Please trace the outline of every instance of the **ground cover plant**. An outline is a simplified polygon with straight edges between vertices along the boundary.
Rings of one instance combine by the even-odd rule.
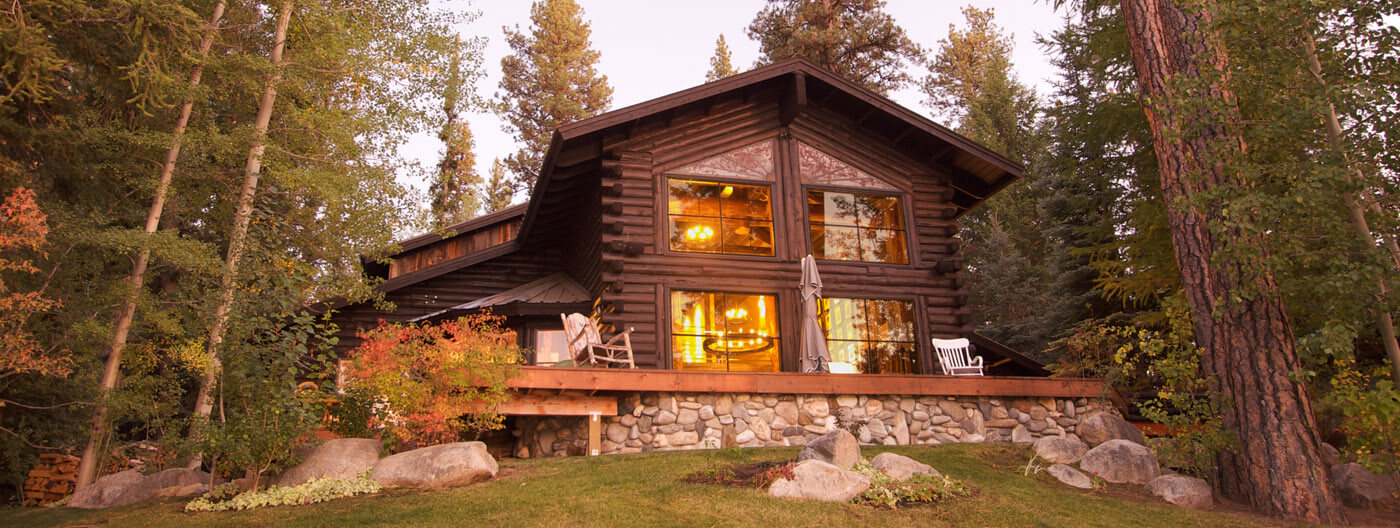
[[[888,450],[931,465],[945,474],[976,487],[977,494],[927,507],[886,509],[857,505],[770,498],[763,489],[692,483],[685,479],[724,458],[726,464],[777,463],[794,459],[799,448],[744,449],[731,452],[663,452],[608,456],[501,460],[501,473],[493,480],[467,487],[430,491],[395,490],[310,505],[212,513],[185,513],[183,501],[153,502],[102,511],[51,509],[0,510],[0,526],[72,526],[76,525],[213,527],[232,526],[542,526],[752,526],[756,524],[775,526],[1049,526],[1097,527],[1140,526],[1206,527],[1301,526],[1246,513],[1244,507],[1227,505],[1210,512],[1189,511],[1160,501],[1136,487],[1110,486],[1104,491],[1082,491],[1063,486],[1044,473],[1028,475],[1022,469],[1031,452],[1023,446],[999,445],[864,447],[866,457]],[[1357,525],[1385,525],[1384,521],[1359,519],[1353,515]]]

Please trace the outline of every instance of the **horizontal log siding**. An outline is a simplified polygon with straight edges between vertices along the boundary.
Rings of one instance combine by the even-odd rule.
[[[819,264],[828,296],[907,299],[915,304],[918,348],[924,373],[933,370],[927,337],[970,334],[971,328],[965,305],[967,291],[959,272],[937,274],[932,267],[958,254],[959,242],[946,177],[860,133],[856,125],[831,113],[804,111],[789,128],[779,128],[776,89],[715,103],[707,113],[691,111],[639,123],[630,138],[617,138],[603,146],[609,157],[600,173],[602,218],[599,293],[602,301],[601,321],[618,328],[635,327],[632,340],[638,365],[645,368],[670,368],[668,292],[674,289],[778,294],[783,370],[798,369],[799,301],[795,287],[800,280],[800,259],[808,253],[805,196],[801,182],[784,178],[797,175],[795,138],[879,176],[905,192],[909,216],[911,265],[824,261]],[[775,153],[777,181],[773,182],[774,223],[776,242],[775,258],[733,257],[668,251],[664,171],[766,139],[780,138]]]
[[[356,336],[356,331],[376,327],[380,320],[401,322],[500,292],[538,279],[555,272],[559,269],[557,252],[522,250],[387,293],[384,300],[394,303],[394,311],[378,309],[372,301],[351,305],[336,311],[331,320],[338,325],[336,352],[341,355],[362,343]]]

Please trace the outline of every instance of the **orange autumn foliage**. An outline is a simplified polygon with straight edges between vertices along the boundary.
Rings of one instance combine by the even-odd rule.
[[[381,322],[378,327],[358,334],[364,342],[351,353],[352,363],[347,373],[351,387],[366,390],[383,404],[372,419],[372,425],[388,431],[401,445],[424,446],[456,441],[462,431],[499,429],[504,418],[493,410],[507,399],[507,381],[518,374],[521,351],[516,347],[514,332],[500,328],[501,317],[488,315],[468,316],[435,324],[401,324]]]
[[[53,353],[46,351],[25,328],[25,324],[32,315],[58,307],[58,301],[44,297],[43,291],[21,292],[13,291],[0,274],[0,377],[28,373],[43,375],[66,376],[70,371],[71,359],[66,352]],[[0,273],[37,274],[39,270],[30,259],[34,255],[41,256],[48,232],[46,217],[36,205],[34,192],[21,187],[17,189],[0,204]]]

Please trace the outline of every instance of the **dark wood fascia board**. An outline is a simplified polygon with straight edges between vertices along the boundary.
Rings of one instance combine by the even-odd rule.
[[[1001,356],[1022,367],[1044,376],[1051,375],[1043,364],[1018,352],[1011,348],[979,333],[973,332],[970,337],[971,342],[976,345],[979,352],[988,352]]]
[[[442,231],[454,234],[446,237],[439,233],[430,233],[416,236],[396,243],[399,251],[386,257],[391,258],[416,249],[469,232],[518,217],[524,216],[529,204],[519,204],[504,209],[476,217],[443,229]]]
[[[520,249],[524,245],[517,239],[480,251],[380,282],[374,289],[378,293],[389,293],[399,289],[511,253]],[[313,313],[322,313],[342,308],[362,301],[353,302],[342,297],[337,297],[312,305]]]

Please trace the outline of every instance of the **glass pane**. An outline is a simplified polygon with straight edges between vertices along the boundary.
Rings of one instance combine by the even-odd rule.
[[[809,206],[810,220],[813,224],[844,225],[857,226],[858,214],[855,196],[847,193],[816,191],[809,191]]]
[[[874,341],[891,341],[914,342],[914,320],[912,303],[895,300],[867,300],[865,304],[866,327],[869,335],[868,339]]]
[[[858,210],[860,215],[859,220],[860,225],[864,227],[870,227],[894,229],[903,229],[903,213],[898,197],[884,196],[862,196],[857,199],[859,205]]]
[[[917,362],[912,344],[898,343],[872,342],[867,349],[865,367],[864,372],[873,373],[890,373],[909,374],[918,372]]]
[[[553,365],[561,361],[570,359],[564,330],[537,330],[534,335],[535,343],[535,365]]]
[[[765,222],[723,219],[721,238],[723,253],[730,254],[756,255],[773,256],[774,252],[772,222]]]
[[[862,341],[867,339],[861,304],[861,301],[856,299],[832,298],[820,300],[821,319],[827,340],[857,340]]]
[[[672,339],[673,363],[674,368],[678,370],[702,370],[723,371],[727,369],[726,355],[721,351],[710,351],[703,346],[706,339],[716,339],[697,336],[688,336],[674,335]]]
[[[775,296],[766,295],[724,294],[718,293],[675,291],[671,294],[673,364],[678,369],[765,371],[778,371],[780,356]]]
[[[812,252],[814,257],[819,259],[842,260],[859,260],[860,254],[858,243],[858,228],[852,227],[837,227],[813,225],[811,231]]]
[[[904,231],[900,231],[880,229],[862,229],[860,231],[860,260],[870,262],[878,262],[906,264],[908,260]]]
[[[671,174],[707,177],[720,177],[737,179],[773,181],[773,141],[765,140],[694,163],[667,172]]]
[[[729,218],[771,220],[772,212],[770,201],[770,192],[768,187],[764,187],[741,185],[722,185],[719,195],[722,209],[722,216]]]
[[[669,180],[668,213],[675,214],[694,215],[716,217],[720,215],[719,197],[724,188],[720,184],[682,180]]]
[[[682,369],[723,370],[724,355],[719,351],[708,351],[705,346],[705,341],[708,337],[722,335],[724,321],[715,319],[714,315],[716,306],[721,300],[718,294],[698,292],[673,291],[671,295],[671,316],[673,340],[672,347],[675,368]]]
[[[669,233],[670,247],[672,250],[720,253],[720,241],[721,227],[718,219],[710,218],[679,216],[671,216]]]
[[[831,354],[831,362],[846,363],[855,367],[856,372],[863,372],[861,367],[864,362],[863,346],[866,344],[862,341],[848,341],[830,340],[827,344],[829,353]]]

